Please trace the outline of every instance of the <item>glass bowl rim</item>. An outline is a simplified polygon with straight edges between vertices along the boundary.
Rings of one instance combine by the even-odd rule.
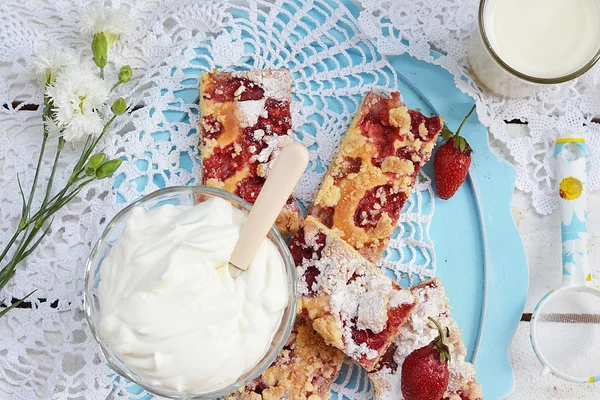
[[[112,359],[116,357],[104,342],[100,334],[99,328],[94,321],[91,303],[91,289],[92,270],[98,251],[116,224],[136,206],[162,196],[174,193],[190,191],[196,194],[206,194],[224,198],[250,213],[252,205],[241,198],[223,189],[205,186],[172,186],[159,189],[144,196],[128,205],[121,210],[110,220],[92,249],[86,261],[84,273],[84,308],[86,321],[110,368],[121,376],[138,385],[151,394],[173,399],[187,399],[191,400],[212,399],[224,396],[245,385],[259,376],[271,365],[286,343],[291,333],[295,319],[297,305],[296,270],[293,258],[285,241],[274,225],[269,231],[274,239],[273,241],[282,256],[286,270],[286,279],[291,276],[291,282],[287,282],[289,302],[286,308],[288,317],[284,322],[286,311],[282,317],[284,329],[280,341],[268,351],[258,363],[251,368],[255,371],[242,380],[237,380],[233,383],[223,388],[209,392],[199,394],[178,392],[157,387],[146,382],[141,378],[137,378],[127,371],[124,370]]]

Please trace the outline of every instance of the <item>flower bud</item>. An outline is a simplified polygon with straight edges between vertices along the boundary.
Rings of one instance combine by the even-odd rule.
[[[96,171],[96,177],[99,179],[103,179],[111,175],[118,170],[123,161],[119,158],[116,159],[110,160],[101,165]]]
[[[93,36],[92,45],[91,47],[94,61],[99,68],[103,68],[107,65],[108,51],[109,46],[108,45],[107,37],[103,32],[99,32]]]
[[[131,79],[132,75],[132,70],[130,66],[126,65],[122,67],[121,68],[118,74],[118,82],[122,84],[127,82]]]
[[[101,167],[104,162],[106,158],[106,154],[102,152],[92,155],[85,167],[85,173],[89,176],[93,175],[95,174],[97,169]]]
[[[121,98],[116,99],[112,105],[111,109],[115,115],[121,115],[126,111],[127,107],[125,100],[121,97]]]

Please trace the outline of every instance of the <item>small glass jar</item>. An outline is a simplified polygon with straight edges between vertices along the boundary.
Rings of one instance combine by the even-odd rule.
[[[600,47],[592,58],[587,63],[577,70],[566,75],[554,78],[540,78],[522,73],[508,65],[498,54],[491,45],[486,28],[486,9],[492,0],[481,0],[479,8],[478,26],[471,38],[468,54],[469,63],[474,77],[481,86],[485,87],[499,95],[511,98],[520,98],[532,95],[551,85],[567,82],[579,77],[591,69],[600,58]]]
[[[214,197],[220,197],[232,203],[235,207],[249,214],[251,205],[235,195],[221,189],[205,187],[169,187],[153,192],[125,208],[116,215],[108,225],[93,249],[88,259],[85,270],[84,305],[87,321],[94,337],[99,344],[109,366],[120,375],[139,385],[152,394],[173,399],[205,400],[221,397],[238,389],[262,374],[272,363],[289,338],[296,317],[296,271],[292,256],[284,240],[273,226],[267,236],[276,246],[284,262],[288,292],[288,303],[285,309],[278,329],[267,352],[257,364],[238,378],[236,382],[226,387],[207,393],[182,393],[158,387],[146,381],[132,370],[112,352],[107,341],[103,338],[99,327],[102,313],[98,293],[103,261],[113,246],[117,243],[126,223],[128,217],[134,207],[142,207],[147,210],[153,209],[168,204],[186,206],[193,206]],[[198,362],[210,362],[210,360],[198,360]]]

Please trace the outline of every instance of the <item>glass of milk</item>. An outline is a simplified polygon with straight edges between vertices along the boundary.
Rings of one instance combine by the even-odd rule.
[[[469,52],[469,61],[476,79],[484,86],[502,96],[518,98],[534,94],[548,85],[566,82],[580,76],[593,67],[600,57],[600,0],[481,0],[479,12],[479,27],[472,37]]]

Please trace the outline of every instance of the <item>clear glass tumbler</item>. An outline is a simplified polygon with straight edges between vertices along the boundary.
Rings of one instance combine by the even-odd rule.
[[[287,245],[277,230],[273,227],[268,235],[279,251],[285,265],[288,290],[288,302],[279,327],[266,354],[254,367],[240,376],[236,382],[226,387],[207,393],[181,393],[158,387],[146,381],[130,369],[124,362],[114,355],[99,329],[102,312],[98,295],[102,264],[111,249],[118,241],[130,213],[134,207],[142,207],[148,210],[168,204],[188,206],[193,206],[214,197],[220,197],[231,202],[235,207],[249,213],[251,205],[235,195],[220,189],[205,187],[169,187],[153,192],[125,208],[116,215],[108,225],[89,256],[85,270],[84,306],[87,320],[94,337],[97,341],[110,367],[120,375],[139,385],[149,392],[159,396],[175,399],[214,399],[232,392],[259,376],[269,367],[288,339],[296,317],[296,269]],[[198,362],[210,362],[210,360],[198,360]]]
[[[587,63],[577,70],[566,75],[553,78],[541,78],[525,74],[513,68],[504,61],[493,48],[489,39],[489,33],[486,26],[487,14],[490,10],[490,4],[497,0],[481,0],[479,8],[478,27],[472,35],[468,55],[469,62],[473,73],[478,83],[499,95],[512,98],[522,98],[536,93],[548,86],[566,82],[579,77],[592,68],[600,58],[600,45],[597,52]]]

